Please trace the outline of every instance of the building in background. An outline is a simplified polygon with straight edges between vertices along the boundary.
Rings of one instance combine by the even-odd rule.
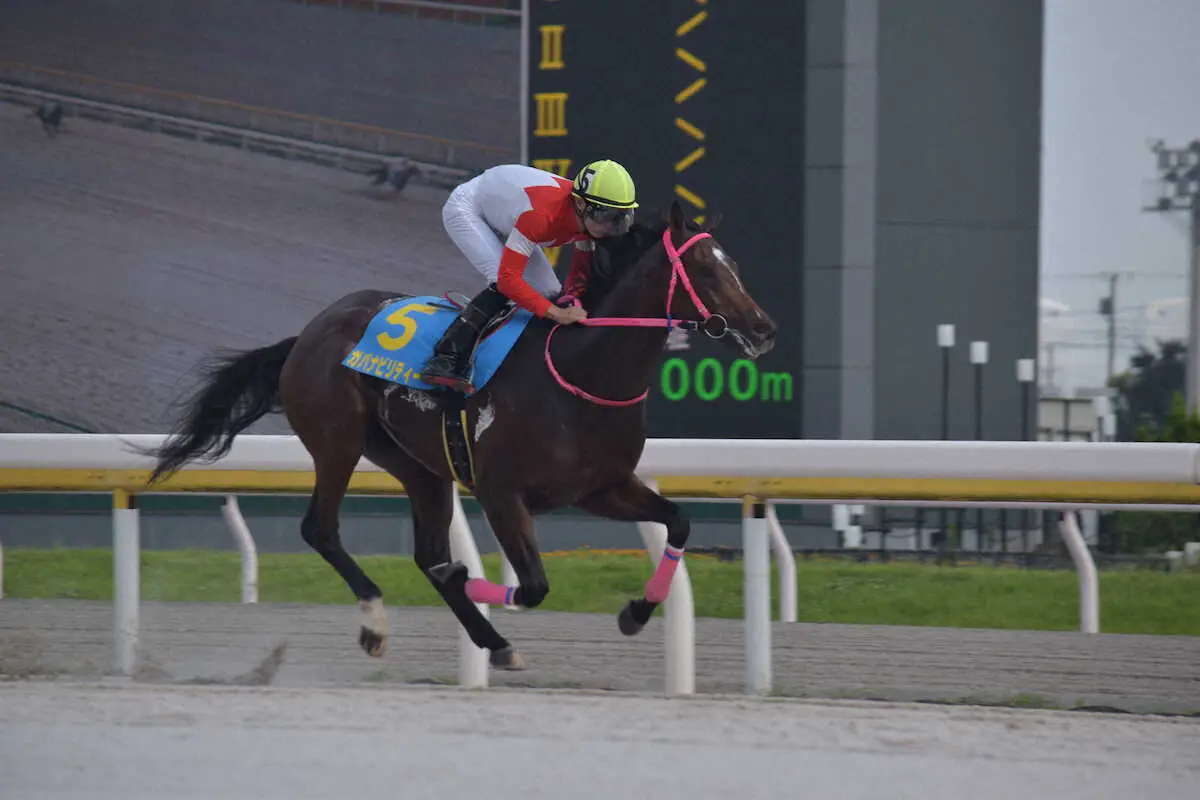
[[[560,172],[600,155],[628,162],[646,206],[679,199],[698,220],[723,211],[718,237],[743,266],[747,284],[781,325],[779,346],[758,364],[738,364],[732,351],[697,340],[673,341],[649,401],[654,436],[934,438],[940,435],[941,355],[934,335],[938,324],[955,323],[958,340],[951,354],[949,436],[972,437],[975,429],[970,341],[988,341],[982,408],[984,438],[1020,438],[1015,361],[1038,355],[1038,202],[1043,10],[1041,1],[820,0],[791,4],[662,0],[650,16],[638,0],[584,3],[529,0],[527,127],[522,134],[522,35],[510,16],[421,19],[371,8],[258,0],[117,5],[71,0],[72,14],[50,18],[40,3],[6,3],[0,40],[8,54],[0,79],[234,125],[240,120],[285,135],[351,145],[361,139],[427,160],[443,157],[469,169],[519,159],[522,139],[529,161]]]
[[[934,334],[939,323],[956,324],[959,342],[951,355],[949,435],[968,438],[976,430],[969,342],[988,341],[982,409],[984,438],[1021,439],[1016,360],[1037,357],[1039,160],[1043,16],[1041,2],[905,0],[813,0],[805,4],[660,2],[661,17],[647,19],[636,0],[589,4],[531,0],[527,152],[531,162],[564,174],[593,157],[613,157],[631,166],[645,203],[678,198],[699,222],[718,210],[728,216],[716,235],[744,268],[749,287],[781,325],[778,348],[750,370],[704,340],[672,349],[649,402],[655,435],[841,438],[936,438],[941,432],[941,354]],[[619,73],[613,74],[612,53],[617,41],[622,54]]]

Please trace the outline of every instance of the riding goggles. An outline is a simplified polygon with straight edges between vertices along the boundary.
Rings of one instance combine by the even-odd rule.
[[[625,234],[630,228],[633,221],[634,213],[632,209],[621,209],[588,203],[585,209],[584,215],[586,219],[594,223],[595,227],[603,231],[603,235],[611,236]]]

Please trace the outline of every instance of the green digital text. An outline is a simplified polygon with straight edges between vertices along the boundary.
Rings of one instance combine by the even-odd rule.
[[[793,401],[793,377],[790,373],[760,371],[756,363],[746,359],[735,360],[727,367],[716,358],[708,357],[697,362],[693,367],[681,357],[671,357],[663,363],[660,379],[661,394],[668,400],[678,402],[692,395],[703,401],[715,401],[726,395],[739,402],[757,401],[775,403]]]

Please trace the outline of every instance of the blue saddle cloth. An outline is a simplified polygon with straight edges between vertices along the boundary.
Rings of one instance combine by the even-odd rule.
[[[428,390],[444,388],[421,382],[419,371],[433,353],[434,346],[458,313],[443,297],[418,296],[398,300],[388,304],[374,316],[357,345],[341,363],[350,369],[408,387]],[[478,390],[486,385],[507,356],[534,315],[524,309],[519,308],[496,329],[489,330],[475,350],[472,383]]]

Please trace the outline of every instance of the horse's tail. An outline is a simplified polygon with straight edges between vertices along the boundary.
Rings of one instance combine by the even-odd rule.
[[[290,337],[270,346],[213,357],[203,367],[205,382],[193,397],[185,413],[162,446],[143,451],[158,460],[147,484],[152,484],[193,460],[214,461],[228,453],[236,436],[259,419],[281,409],[279,390],[280,375],[285,361],[298,338]]]

